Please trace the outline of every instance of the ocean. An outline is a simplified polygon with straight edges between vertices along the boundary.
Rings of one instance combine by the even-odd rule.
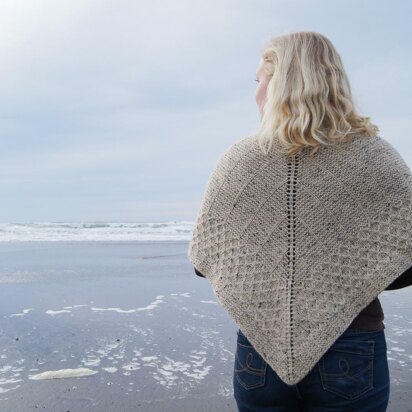
[[[7,223],[0,223],[0,242],[44,241],[152,241],[175,240],[189,240],[194,223],[187,221],[166,221],[164,222],[53,222]]]

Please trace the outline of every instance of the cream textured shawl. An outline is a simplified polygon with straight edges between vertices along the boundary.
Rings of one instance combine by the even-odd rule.
[[[412,265],[412,178],[411,171],[395,148],[380,136],[368,137],[356,136],[353,141],[323,147],[311,158],[307,149],[288,162],[285,151],[279,147],[264,156],[254,135],[238,140],[225,150],[208,179],[189,245],[188,259],[208,279],[219,302],[234,320],[258,352],[286,384],[295,384],[304,378],[359,313],[393,281]]]

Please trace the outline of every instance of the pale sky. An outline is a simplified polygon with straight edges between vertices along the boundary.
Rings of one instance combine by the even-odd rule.
[[[347,72],[358,111],[380,127],[379,135],[394,144],[411,168],[412,84],[411,30],[412,1],[383,1],[203,0],[149,1],[127,0],[0,0],[0,222],[67,221],[140,221],[194,220],[208,176],[223,150],[235,141],[256,131],[260,122],[255,100],[255,73],[265,41],[271,37],[297,30],[319,31],[330,39],[340,54]]]

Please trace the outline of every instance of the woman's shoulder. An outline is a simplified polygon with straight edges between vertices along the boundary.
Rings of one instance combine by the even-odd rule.
[[[227,147],[226,151],[229,151],[235,149],[240,149],[252,145],[258,140],[255,139],[257,139],[256,135],[251,135],[243,136],[239,138],[233,142]]]
[[[216,166],[220,166],[234,162],[236,162],[241,158],[251,151],[251,149],[256,142],[256,135],[247,135],[249,136],[244,136],[234,141],[225,148],[218,158],[217,163],[216,161]]]

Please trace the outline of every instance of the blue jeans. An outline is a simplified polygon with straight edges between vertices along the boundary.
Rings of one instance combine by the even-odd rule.
[[[387,348],[384,330],[372,331],[348,329],[341,335],[307,375],[295,385],[288,385],[284,383],[267,363],[256,351],[239,328],[237,335],[237,344],[234,364],[233,377],[234,395],[239,412],[271,412],[284,411],[327,412],[338,411],[347,412],[351,411],[362,412],[382,412],[386,411],[389,399],[390,389],[390,379],[387,356]]]

